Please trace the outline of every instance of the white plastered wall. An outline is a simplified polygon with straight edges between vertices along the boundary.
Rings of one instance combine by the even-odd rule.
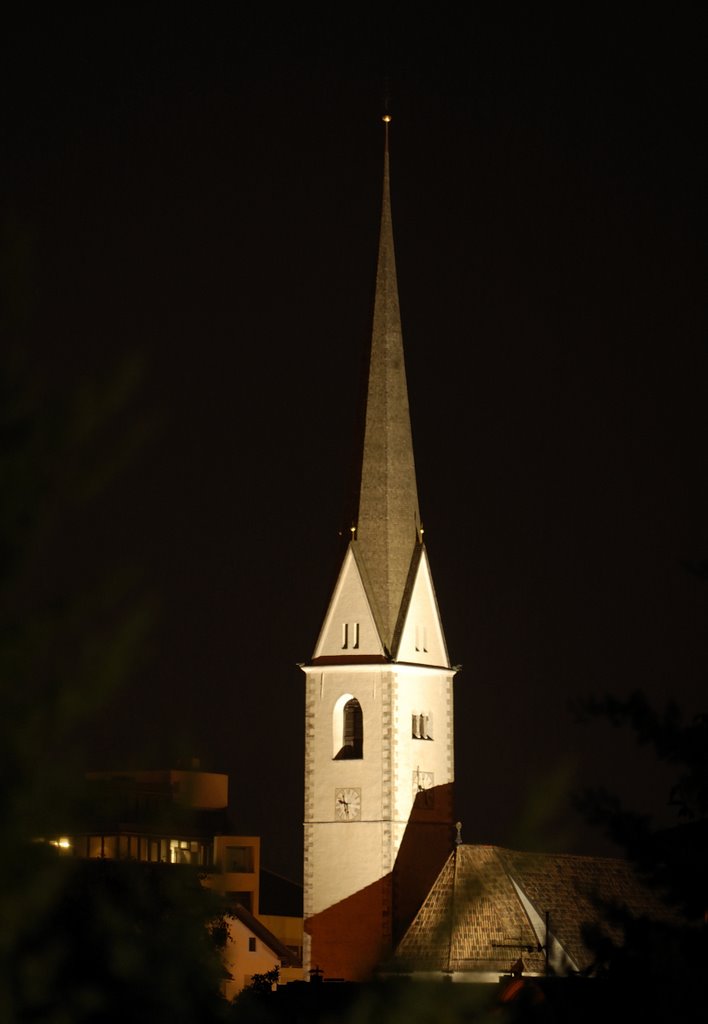
[[[431,772],[436,786],[453,781],[452,732],[452,670],[396,665],[382,667],[349,665],[307,670],[308,729],[306,755],[306,838],[305,917],[315,914],[377,881],[392,870],[414,800],[414,771]],[[355,696],[363,711],[363,758],[337,761],[333,756],[332,720],[342,696]],[[361,817],[358,821],[342,822],[335,819],[335,791],[342,786],[361,790]],[[428,707],[436,729],[433,741],[413,740],[411,733],[412,708]]]
[[[372,656],[383,654],[383,649],[354,556],[349,546],[341,569],[314,653],[314,658],[356,653]],[[354,647],[354,625],[358,626],[357,646]],[[346,640],[346,647],[343,629],[345,625],[349,627]]]

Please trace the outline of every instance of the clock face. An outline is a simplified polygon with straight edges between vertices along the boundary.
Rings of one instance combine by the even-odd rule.
[[[347,787],[335,789],[335,819],[342,821],[349,821],[358,820],[361,815],[361,790],[358,788]]]
[[[419,794],[424,794],[417,806],[432,807],[434,802],[434,795],[433,791],[434,783],[434,773],[427,771],[423,771],[416,769],[413,773],[413,796],[415,800]]]
[[[433,787],[434,776],[432,772],[423,771],[416,769],[413,773],[413,783],[414,793],[421,792]]]

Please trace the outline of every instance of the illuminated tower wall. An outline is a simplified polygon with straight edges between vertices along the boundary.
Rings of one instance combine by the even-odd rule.
[[[304,860],[305,966],[319,967],[328,976],[363,981],[387,958],[392,945],[426,893],[452,844],[453,722],[452,676],[420,521],[403,351],[391,217],[387,124],[382,211],[357,518],[311,661],[306,667],[305,834]]]

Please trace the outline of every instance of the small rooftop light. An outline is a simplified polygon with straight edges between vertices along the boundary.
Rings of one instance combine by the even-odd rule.
[[[384,114],[382,118],[383,122],[386,123],[390,123],[392,119],[391,115],[389,114]]]

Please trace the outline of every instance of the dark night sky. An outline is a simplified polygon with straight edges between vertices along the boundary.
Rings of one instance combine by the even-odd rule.
[[[390,78],[394,230],[421,508],[451,659],[464,666],[456,684],[457,800],[465,841],[605,852],[606,846],[566,811],[567,792],[583,782],[615,784],[638,806],[662,803],[662,777],[650,760],[609,727],[576,725],[567,702],[588,693],[643,691],[660,705],[673,696],[690,714],[706,705],[708,586],[684,566],[708,558],[706,259],[706,30],[697,6],[671,16],[589,13],[573,20],[412,4],[388,20],[361,4],[334,22],[331,6],[307,5],[270,17],[214,8],[189,15],[150,5],[138,14],[104,6],[84,17],[62,11],[7,28],[2,57],[2,220],[8,281],[22,283],[17,338],[36,375],[67,392],[134,352],[145,362],[145,379],[120,429],[150,423],[138,454],[102,497],[63,523],[57,562],[66,591],[80,590],[89,574],[133,564],[160,611],[141,665],[78,744],[86,767],[165,766],[186,755],[200,756],[203,767],[229,772],[238,827],[263,835],[265,864],[297,878],[301,867],[303,677],[295,665],[311,655],[341,553],[338,529],[346,526],[361,366],[370,324],[382,167],[382,81]]]

